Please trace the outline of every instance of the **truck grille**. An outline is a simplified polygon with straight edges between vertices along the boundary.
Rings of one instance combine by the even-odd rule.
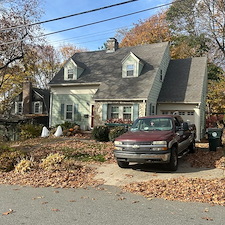
[[[125,141],[121,143],[124,145],[152,145],[152,142],[131,142]]]

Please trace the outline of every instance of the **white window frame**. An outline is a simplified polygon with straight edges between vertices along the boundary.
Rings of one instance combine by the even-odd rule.
[[[133,64],[127,64],[126,67],[126,76],[129,77],[134,77],[135,69],[135,65]]]
[[[22,114],[23,112],[23,102],[21,101],[19,102],[15,102],[15,114]]]
[[[35,101],[37,102],[33,102],[33,110],[32,110],[34,114],[42,114],[42,104],[44,104],[40,101]],[[37,108],[35,107],[38,107],[38,111],[36,111]]]
[[[127,120],[131,120],[132,122],[133,118],[133,106],[131,105],[110,105],[109,110],[110,108],[109,113],[109,118],[111,119],[120,119],[125,120],[125,119],[124,116],[124,114],[128,114],[132,115],[129,117],[131,117],[130,119],[126,119]],[[112,115],[113,113],[114,115],[114,112],[112,110],[113,107],[118,107],[118,109],[119,109],[117,113],[116,111],[115,114],[118,113],[118,118],[113,118]],[[126,107],[130,107],[131,108],[130,113],[126,112],[124,112],[124,108]]]
[[[67,79],[69,80],[73,80],[74,78],[75,72],[73,68],[68,68],[67,71]]]
[[[72,121],[74,118],[74,105],[72,104],[65,104],[65,106],[64,111],[65,111],[64,115],[64,119],[67,121]],[[68,118],[67,115],[67,113],[72,113],[72,118]],[[70,110],[67,110],[67,106],[71,106],[72,108],[72,110],[68,111]]]

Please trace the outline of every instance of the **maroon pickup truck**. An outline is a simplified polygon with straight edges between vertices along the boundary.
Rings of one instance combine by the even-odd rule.
[[[129,131],[115,139],[114,144],[115,145],[114,154],[118,164],[122,168],[128,167],[130,162],[143,163],[163,163],[167,170],[176,171],[178,166],[178,157],[183,155],[188,152],[194,152],[196,134],[194,125],[190,126],[179,116],[175,115],[164,115],[160,116],[155,116],[143,117],[139,118],[134,122]]]

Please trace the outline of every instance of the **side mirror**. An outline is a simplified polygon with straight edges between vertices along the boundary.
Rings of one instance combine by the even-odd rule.
[[[189,130],[189,126],[187,122],[183,122],[181,127],[183,131],[184,130],[185,131]]]

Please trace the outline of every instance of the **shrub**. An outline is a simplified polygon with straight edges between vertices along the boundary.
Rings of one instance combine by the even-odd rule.
[[[126,132],[126,128],[123,126],[117,126],[119,127],[112,128],[109,133],[109,139],[110,141],[114,141],[115,139],[116,138]]]
[[[65,156],[58,153],[54,153],[56,154],[50,154],[44,159],[42,159],[42,164],[41,162],[39,166],[43,169],[46,170],[59,170],[61,167],[61,165],[63,161],[65,158]]]
[[[74,123],[72,123],[67,121],[62,124],[59,124],[54,127],[56,127],[61,126],[63,130],[72,128],[78,124]]]
[[[33,160],[29,159],[31,160],[26,159],[22,159],[15,167],[15,172],[19,173],[23,173],[28,172],[31,170],[34,165],[34,164]]]
[[[20,137],[23,141],[24,140],[32,138],[38,137],[42,134],[41,133],[43,126],[41,125],[28,124],[24,124],[20,126]]]
[[[25,153],[24,153],[20,151],[12,151],[6,152],[6,151],[0,154],[0,170],[3,171],[7,172],[12,170],[14,169],[14,165],[18,162],[18,158],[19,160],[20,158],[25,156]]]
[[[109,128],[106,126],[97,126],[93,128],[92,133],[92,137],[97,141],[102,141],[104,142],[109,141],[109,136],[108,138],[109,132]]]

